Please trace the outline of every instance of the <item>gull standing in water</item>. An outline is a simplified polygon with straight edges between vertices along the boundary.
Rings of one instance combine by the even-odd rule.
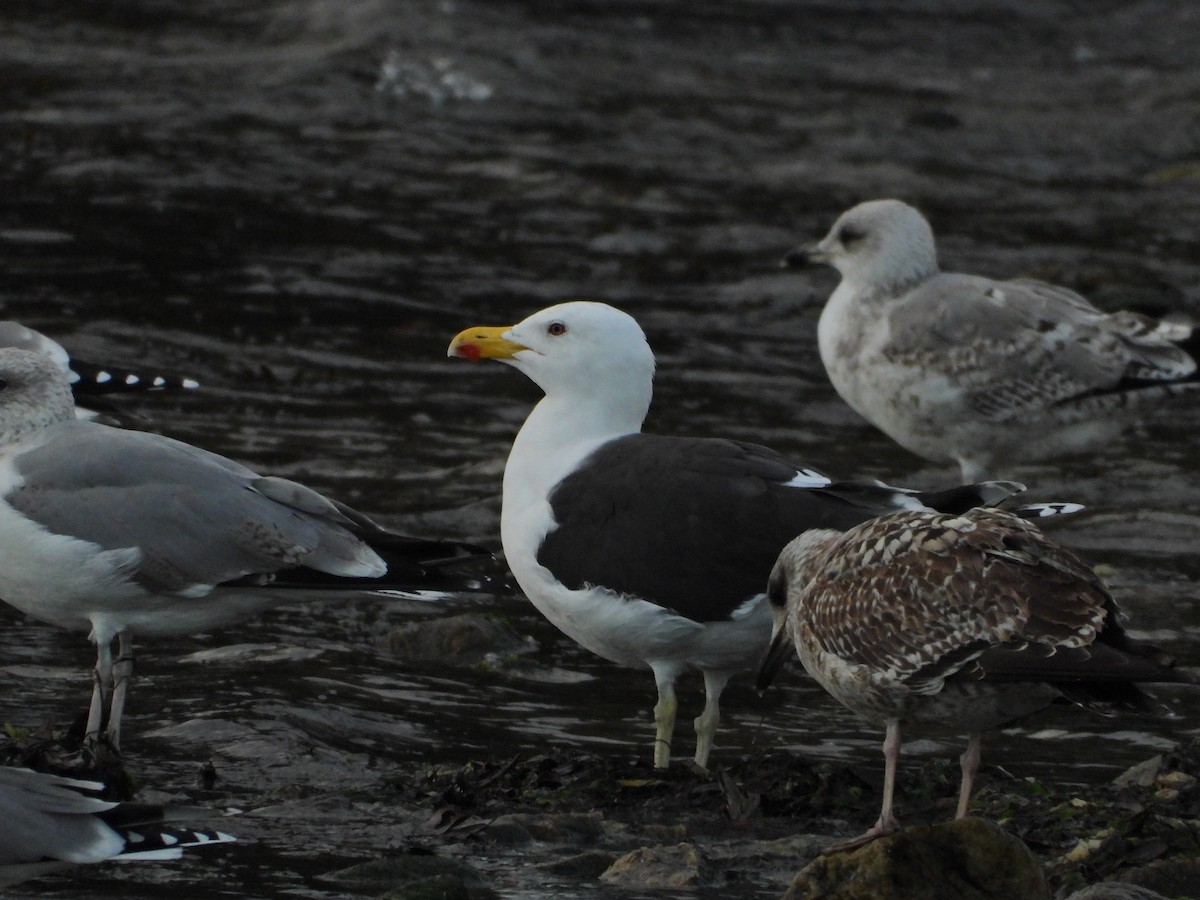
[[[1020,517],[994,509],[972,509],[960,515],[906,511],[869,521],[845,531],[810,530],[785,546],[770,576],[767,595],[774,614],[773,638],[759,672],[758,687],[765,689],[786,657],[797,652],[807,672],[838,701],[884,729],[885,780],[881,814],[875,825],[862,836],[827,849],[849,849],[898,829],[892,801],[903,730],[911,726],[968,733],[956,817],[965,816],[980,760],[981,734],[1064,699],[1100,712],[1156,709],[1137,684],[1151,682],[1197,683],[1160,650],[1134,642],[1125,633],[1116,603],[1093,570]]]
[[[494,359],[518,368],[545,392],[516,437],[504,471],[501,531],[506,559],[527,598],[561,631],[591,652],[623,665],[651,668],[656,682],[654,765],[668,766],[677,707],[674,683],[686,668],[702,671],[707,703],[696,721],[696,765],[706,767],[719,719],[719,698],[731,675],[755,667],[770,636],[770,611],[762,596],[770,569],[783,546],[796,534],[812,527],[843,528],[898,509],[961,509],[1005,499],[1023,488],[1011,482],[994,482],[922,494],[873,482],[836,482],[765,447],[740,441],[641,434],[651,400],[655,360],[642,329],[631,316],[603,303],[575,301],[543,309],[514,326],[468,328],[454,338],[448,353],[469,360]]]
[[[489,590],[491,585],[441,568],[448,563],[487,552],[470,545],[406,538],[381,529],[365,516],[298,483],[259,475],[234,461],[167,437],[78,420],[65,372],[50,356],[22,349],[0,348],[0,598],[37,620],[88,633],[98,650],[95,685],[85,732],[94,743],[107,716],[106,739],[117,750],[123,708],[132,671],[132,635],[181,635],[229,624],[295,598],[297,587],[397,588]],[[115,638],[120,650],[114,665],[111,645]]]
[[[1010,464],[1100,446],[1140,411],[1198,387],[1195,328],[1183,322],[1159,321],[1131,312],[1104,313],[1069,289],[1029,279],[998,281],[975,275],[940,272],[932,228],[917,210],[899,200],[889,199],[864,202],[843,213],[820,242],[796,249],[785,258],[786,265],[824,263],[834,266],[843,278],[823,308],[818,327],[819,351],[832,384],[850,406],[903,447],[933,462],[957,462],[966,481],[995,476]]]

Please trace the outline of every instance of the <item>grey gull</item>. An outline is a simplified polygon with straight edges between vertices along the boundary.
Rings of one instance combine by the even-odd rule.
[[[295,598],[295,587],[414,588],[420,590],[494,590],[490,580],[452,571],[452,563],[491,555],[473,545],[408,538],[382,529],[365,516],[294,481],[261,476],[234,461],[169,438],[75,419],[73,399],[62,369],[48,356],[22,349],[0,348],[0,598],[31,617],[68,629],[87,631],[98,650],[95,685],[85,733],[90,744],[98,738],[107,707],[107,739],[118,750],[121,718],[132,667],[132,635],[184,635],[231,623]],[[114,665],[111,643],[116,639],[120,650]]]
[[[817,329],[820,354],[834,388],[851,407],[907,450],[934,462],[958,462],[965,481],[995,476],[1012,464],[1100,446],[1143,409],[1198,386],[1194,327],[1186,322],[1159,321],[1131,312],[1104,313],[1070,289],[1030,279],[999,281],[975,275],[940,272],[931,226],[916,209],[896,199],[862,202],[841,215],[821,242],[795,249],[785,260],[788,264],[829,263],[841,273],[841,281],[824,306]]]

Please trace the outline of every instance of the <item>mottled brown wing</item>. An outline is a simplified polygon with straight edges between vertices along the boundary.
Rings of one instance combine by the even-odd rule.
[[[1112,600],[1089,568],[1068,552],[1052,544],[1033,526],[1005,512],[979,509],[957,516],[934,513],[905,513],[876,519],[847,531],[825,551],[805,591],[813,635],[823,650],[905,681],[918,690],[972,664],[991,648],[1027,644],[1051,647],[1081,647],[1090,644],[1103,625]]]

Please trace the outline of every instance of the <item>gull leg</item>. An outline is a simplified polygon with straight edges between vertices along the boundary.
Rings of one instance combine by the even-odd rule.
[[[118,654],[113,670],[113,692],[106,734],[110,745],[114,751],[119,751],[120,726],[133,666],[132,637],[127,631],[118,634]]]
[[[967,747],[960,759],[961,770],[962,774],[958,804],[955,819],[963,818],[967,812],[971,795],[981,759],[981,733],[971,733],[969,737]]]
[[[94,746],[98,741],[108,695],[109,686],[111,682],[113,665],[111,649],[111,643],[97,639],[97,661],[93,675],[94,685],[84,737],[85,744]]]
[[[902,742],[900,724],[896,719],[888,722],[883,748],[885,763],[885,775],[881,813],[875,825],[861,836],[826,847],[821,852],[827,854],[853,849],[869,843],[879,837],[893,833],[899,829],[899,823],[893,812],[893,798],[898,764]]]
[[[732,673],[724,672],[713,672],[705,670],[703,674],[706,694],[706,705],[701,715],[693,721],[697,737],[695,764],[702,769],[707,769],[707,762],[712,748],[715,735],[720,720],[719,699]]]
[[[899,720],[890,720],[887,725],[883,749],[885,760],[885,771],[884,794],[880,817],[872,830],[882,834],[887,834],[898,830],[899,824],[893,812],[893,802],[897,771],[901,750],[902,738]]]
[[[658,691],[658,701],[654,708],[656,731],[654,750],[654,768],[665,768],[669,766],[672,738],[676,719],[677,705],[674,682],[677,673],[674,668],[661,668],[652,666]]]

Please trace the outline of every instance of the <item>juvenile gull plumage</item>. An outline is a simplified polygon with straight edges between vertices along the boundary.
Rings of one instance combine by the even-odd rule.
[[[885,726],[885,780],[881,816],[864,836],[829,849],[853,847],[899,828],[891,806],[903,727],[934,726],[968,734],[956,818],[966,813],[980,757],[981,733],[1032,713],[1061,697],[1099,711],[1154,708],[1137,682],[1196,682],[1192,674],[1172,668],[1172,661],[1155,648],[1136,644],[1125,635],[1116,602],[1090,568],[1027,522],[1001,510],[974,509],[959,515],[907,511],[875,519],[845,531],[811,530],[785,546],[769,578],[768,597],[774,613],[774,635],[759,672],[759,689],[765,689],[793,646],[807,671],[836,699],[871,722]]]
[[[1194,328],[1190,324],[1153,320],[1133,312],[1103,313],[1074,291],[1030,279],[1002,280],[939,271],[933,234],[926,219],[912,206],[890,199],[865,202],[842,214],[821,242],[797,249],[785,259],[790,264],[826,262],[839,270],[842,280],[825,305],[818,326],[819,351],[833,386],[850,406],[906,449],[935,462],[958,462],[965,481],[996,476],[1001,468],[1015,462],[1086,449],[1111,438],[1138,410],[1198,386]]]
[[[506,559],[525,595],[562,632],[592,652],[622,665],[650,667],[657,684],[655,766],[668,765],[676,711],[674,681],[687,668],[701,669],[708,701],[696,722],[696,763],[705,767],[718,721],[720,693],[733,673],[754,667],[770,635],[770,612],[762,600],[767,576],[780,549],[796,533],[812,527],[846,527],[878,514],[930,504],[958,509],[1006,498],[1021,487],[1006,481],[923,495],[879,484],[837,483],[762,446],[735,441],[640,434],[651,400],[655,360],[639,325],[628,315],[604,304],[578,301],[543,309],[513,327],[469,327],[453,339],[448,354],[471,359],[494,358],[521,370],[546,393],[517,434],[504,473],[501,529]]]
[[[102,862],[108,860],[167,860],[180,858],[183,849],[235,840],[223,832],[168,824],[176,820],[205,811],[99,800],[102,784],[11,767],[0,767],[0,888],[60,870],[68,865]]]
[[[450,558],[479,551],[469,545],[408,539],[383,530],[362,515],[293,481],[261,476],[231,460],[162,436],[76,420],[71,392],[61,368],[48,356],[20,349],[0,348],[0,598],[34,618],[65,628],[88,631],[99,652],[86,733],[91,741],[98,735],[108,706],[108,742],[117,749],[121,719],[132,663],[132,635],[188,634],[227,624],[295,598],[294,592],[274,586],[276,578],[290,588],[306,584],[305,573],[324,574],[337,580],[378,579],[388,570],[383,558],[363,540],[378,543],[404,582],[389,578],[379,587],[470,588],[476,582],[451,572],[441,579],[440,566]],[[114,666],[111,643],[117,638],[120,654]]]

